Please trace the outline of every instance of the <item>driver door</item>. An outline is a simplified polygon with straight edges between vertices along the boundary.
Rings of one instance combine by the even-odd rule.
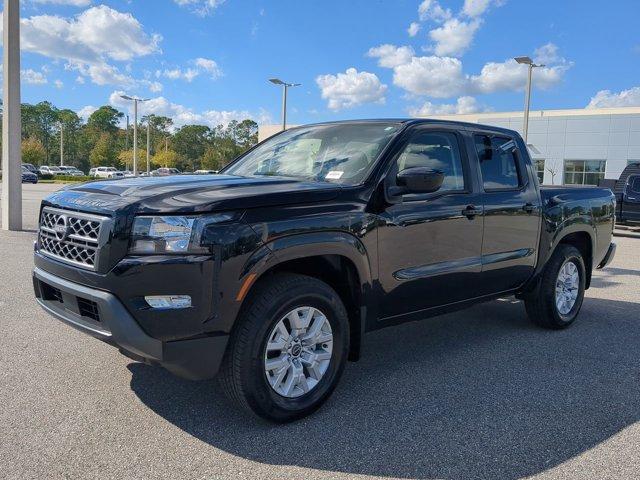
[[[395,159],[390,173],[394,181],[397,172],[410,167],[427,167],[444,172],[443,186],[436,192],[428,194],[405,194],[402,201],[389,206],[381,214],[382,225],[379,229],[379,276],[383,294],[380,306],[380,319],[400,316],[474,297],[481,272],[481,257],[483,226],[482,201],[473,184],[463,137],[457,130],[431,126],[415,128]]]

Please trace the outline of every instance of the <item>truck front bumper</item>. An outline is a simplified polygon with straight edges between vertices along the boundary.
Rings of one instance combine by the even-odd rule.
[[[228,335],[203,336],[196,338],[182,340],[162,341],[147,335],[116,296],[108,292],[87,287],[56,276],[36,267],[33,272],[34,289],[37,301],[49,314],[79,330],[120,349],[127,356],[147,363],[160,365],[178,376],[194,380],[210,378],[214,377],[217,373],[227,345]]]

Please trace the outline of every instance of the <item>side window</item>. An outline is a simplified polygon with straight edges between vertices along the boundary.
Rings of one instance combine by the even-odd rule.
[[[640,176],[634,176],[630,182],[629,183],[629,188],[628,186],[629,191],[638,194],[640,194]]]
[[[500,189],[517,189],[521,184],[518,172],[517,159],[514,151],[513,140],[503,137],[495,137],[484,135],[475,135],[474,138],[476,151],[480,162],[483,183],[485,191]]]
[[[431,132],[415,132],[397,159],[398,171],[414,167],[426,167],[444,172],[444,180],[440,192],[447,191],[464,191],[464,176],[457,136],[449,132]]]

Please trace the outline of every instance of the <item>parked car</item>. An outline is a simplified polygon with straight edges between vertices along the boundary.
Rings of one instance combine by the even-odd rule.
[[[177,175],[181,174],[180,170],[179,170],[175,168],[158,168],[155,172],[156,176],[164,176]]]
[[[134,172],[127,170],[122,171],[124,177],[128,178],[135,177]]]
[[[36,300],[55,317],[118,348],[124,354],[190,379],[219,378],[223,389],[233,401],[260,416],[276,422],[291,421],[314,412],[336,387],[347,360],[358,359],[364,333],[400,323],[422,319],[512,294],[523,300],[530,320],[542,327],[562,330],[576,321],[594,268],[603,268],[613,257],[614,198],[610,190],[594,187],[539,187],[526,146],[517,133],[503,128],[432,120],[340,122],[292,128],[265,141],[208,179],[185,176],[130,180],[122,190],[109,181],[67,188],[44,200],[35,257],[34,284]],[[78,244],[72,234],[88,225],[88,243]]]
[[[41,166],[39,169],[41,175],[49,175],[58,176],[65,175],[64,171],[59,168],[61,167],[55,166]]]
[[[193,173],[195,174],[200,175],[218,174],[218,170],[197,170]]]
[[[61,166],[59,167],[64,173],[64,175],[73,176],[84,176],[85,174],[80,170],[76,167],[72,166]]]
[[[39,170],[32,164],[28,163],[23,163],[22,166],[32,173],[36,174],[37,175],[39,174]]]
[[[626,167],[619,178],[612,187],[614,193],[617,201],[616,206],[616,218],[619,223],[640,223],[640,162],[630,164]]]
[[[124,178],[124,173],[120,171],[113,167],[98,167],[90,169],[89,175],[95,178],[107,178],[109,179]]]
[[[28,183],[37,184],[38,182],[38,176],[27,168],[25,165],[22,165],[22,183]]]

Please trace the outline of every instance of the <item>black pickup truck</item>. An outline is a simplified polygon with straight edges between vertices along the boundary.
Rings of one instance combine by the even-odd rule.
[[[387,326],[422,319],[511,294],[524,300],[528,315],[538,326],[563,329],[576,320],[594,268],[602,268],[614,257],[615,245],[611,243],[615,204],[611,190],[600,188],[540,188],[524,143],[514,131],[480,125],[428,120],[376,120],[330,123],[294,128],[268,139],[235,160],[218,175],[106,180],[65,188],[42,201],[33,280],[36,298],[47,312],[74,327],[112,345],[134,360],[162,366],[182,377],[199,380],[217,376],[227,395],[240,405],[271,421],[286,422],[314,412],[333,391],[348,360],[359,358],[364,333]]]

